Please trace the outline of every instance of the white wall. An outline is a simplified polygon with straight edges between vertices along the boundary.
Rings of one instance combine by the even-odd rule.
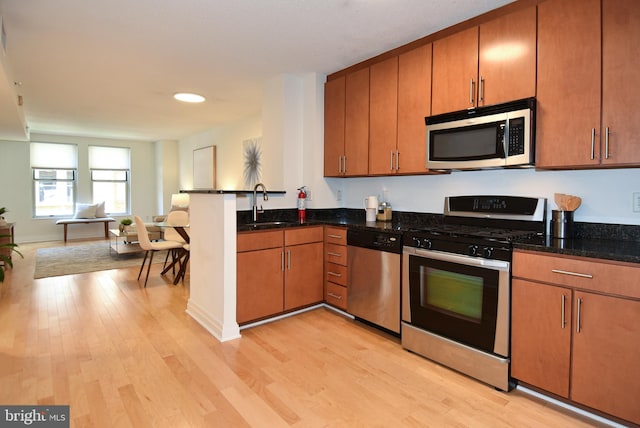
[[[439,213],[443,213],[444,197],[454,195],[488,194],[544,197],[548,198],[548,211],[556,208],[552,198],[555,192],[580,196],[583,200],[582,206],[575,212],[575,220],[583,222],[598,222],[640,225],[640,213],[632,211],[632,193],[640,191],[640,169],[585,170],[579,171],[547,171],[526,169],[524,170],[504,170],[458,171],[448,175],[362,178],[343,179],[344,206],[351,208],[362,208],[363,198],[369,195],[378,195],[382,198],[386,194],[394,210]]]
[[[222,189],[241,189],[243,185],[243,172],[242,142],[248,139],[260,137],[262,133],[261,119],[259,115],[255,115],[244,120],[224,127],[214,129],[180,140],[179,145],[180,173],[180,190],[193,190],[193,150],[214,145],[216,146],[217,164],[216,172],[217,188]]]
[[[169,213],[171,206],[171,195],[179,192],[180,188],[178,161],[179,157],[178,142],[173,140],[163,140],[154,143],[156,172],[155,177],[157,192],[156,213],[160,214]]]
[[[322,176],[323,142],[323,94],[324,76],[313,73],[280,75],[264,83],[262,113],[231,125],[186,138],[180,141],[180,189],[192,189],[192,150],[214,144],[217,148],[217,173],[218,189],[231,190],[244,189],[243,174],[242,141],[262,135],[263,182],[269,190],[284,190],[286,195],[271,195],[268,202],[262,203],[264,209],[291,208],[296,206],[297,188],[306,184],[312,191],[312,199],[308,204],[309,209],[331,206],[332,191]],[[250,210],[252,201],[245,194],[238,197],[238,210]]]
[[[5,206],[9,211],[5,217],[12,222],[16,222],[15,230],[17,243],[56,240],[62,240],[63,234],[62,226],[55,226],[55,219],[32,219],[32,181],[29,150],[30,142],[20,141],[0,141],[0,184],[0,206]],[[31,134],[31,140],[36,142],[69,143],[78,144],[78,176],[77,201],[82,202],[91,202],[91,196],[88,166],[88,145],[131,147],[131,195],[131,212],[150,220],[152,215],[157,214],[156,160],[154,143],[148,142],[104,139],[100,138],[77,137],[54,135]],[[104,231],[100,223],[90,225],[76,225],[69,228],[69,239],[103,236]]]

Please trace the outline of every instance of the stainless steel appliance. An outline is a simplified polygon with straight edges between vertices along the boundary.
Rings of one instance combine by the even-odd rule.
[[[536,103],[535,97],[497,105],[482,107],[438,115],[425,118],[427,130],[427,169],[475,169],[505,167],[530,166],[534,164],[535,119]]]
[[[396,334],[400,334],[400,279],[402,244],[402,235],[398,232],[381,231],[372,229],[349,229],[347,233],[348,257],[348,273],[349,283],[347,289],[347,311],[358,319],[374,324]]]
[[[546,227],[546,199],[508,196],[458,196],[445,198],[444,224],[409,231],[404,234],[402,291],[403,295],[401,338],[403,347],[505,391],[510,389],[510,301],[512,242],[517,239],[544,239]]]

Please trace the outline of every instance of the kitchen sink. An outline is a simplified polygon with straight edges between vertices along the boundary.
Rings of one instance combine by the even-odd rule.
[[[244,226],[254,229],[262,229],[287,226],[296,224],[294,222],[278,221],[268,221],[264,222],[258,222],[246,223]]]

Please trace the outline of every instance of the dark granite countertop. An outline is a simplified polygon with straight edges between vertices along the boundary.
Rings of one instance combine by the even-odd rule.
[[[574,239],[555,239],[549,236],[524,242],[514,242],[514,248],[551,253],[634,263],[640,263],[640,226],[597,223],[585,223],[575,222]],[[268,210],[259,215],[259,221],[264,222],[282,221],[287,223],[267,225],[258,229],[246,225],[251,222],[251,211],[239,211],[237,218],[237,232],[262,230],[273,227],[295,227],[321,225],[333,225],[402,233],[407,230],[441,223],[444,219],[441,214],[406,212],[394,212],[392,222],[365,222],[364,210],[339,208],[341,209],[319,209],[307,210],[307,221],[303,224],[297,223],[297,209]]]
[[[640,242],[636,241],[617,239],[584,238],[564,239],[557,239],[547,236],[545,239],[534,242],[518,242],[514,243],[514,248],[535,251],[567,255],[602,259],[616,261],[636,263],[640,263]]]

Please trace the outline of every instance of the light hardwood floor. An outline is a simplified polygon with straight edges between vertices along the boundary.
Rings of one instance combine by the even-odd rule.
[[[138,267],[108,271],[33,280],[36,244],[20,246],[26,258],[15,258],[15,266],[0,286],[0,404],[70,404],[71,427],[375,427],[593,427],[595,423],[515,391],[506,394],[403,350],[397,341],[327,309],[322,308],[242,331],[242,338],[221,344],[185,313],[188,296],[188,277],[184,285],[172,286],[172,277],[160,278],[158,264],[153,267],[146,290],[136,279]]]

